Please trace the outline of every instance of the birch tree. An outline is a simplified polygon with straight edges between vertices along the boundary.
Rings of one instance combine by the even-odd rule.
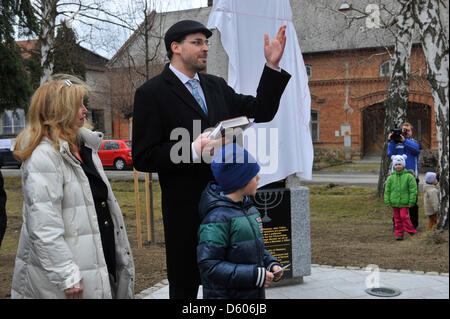
[[[391,62],[389,86],[387,90],[387,96],[384,102],[385,114],[383,133],[384,138],[380,165],[377,194],[383,197],[386,180],[391,170],[391,159],[387,156],[388,144],[387,138],[392,128],[406,121],[407,116],[411,73],[411,68],[410,59],[414,33],[414,20],[412,16],[412,7],[411,0],[397,0],[397,3],[388,3],[388,1],[380,1],[376,3],[369,4],[363,1],[358,4],[361,6],[349,6],[348,11],[342,12],[337,11],[328,6],[327,9],[333,11],[337,14],[342,14],[345,18],[348,30],[359,20],[366,20],[366,26],[372,31],[378,29],[384,32],[377,32],[377,40],[380,46],[385,48],[386,52],[389,56]]]
[[[434,102],[435,120],[439,150],[439,164],[441,200],[440,215],[437,228],[444,229],[448,228],[449,197],[448,193],[449,185],[449,137],[448,106],[449,108],[448,85],[449,53],[448,39],[440,17],[448,14],[448,1],[440,0],[397,0],[391,11],[384,3],[379,6],[389,16],[393,18],[392,23],[386,22],[378,16],[374,23],[392,32],[395,44],[393,54],[391,54],[392,66],[391,78],[385,105],[386,116],[384,124],[384,136],[388,135],[394,124],[400,124],[406,120],[408,104],[409,84],[411,76],[410,55],[415,30],[417,30],[424,51],[427,73],[427,78]],[[391,161],[387,156],[387,141],[384,141],[378,186],[378,194],[383,195],[385,182],[391,167]],[[345,16],[349,21],[349,25],[358,19],[366,18],[372,14],[351,6],[349,11],[358,13],[352,16]],[[446,12],[441,12],[444,8]]]
[[[42,84],[49,80],[53,72],[54,61],[53,60],[53,54],[55,43],[55,29],[62,23],[69,23],[75,21],[95,31],[90,31],[97,34],[106,30],[105,25],[115,25],[126,29],[133,30],[126,21],[123,14],[118,13],[112,6],[108,6],[109,1],[97,0],[74,0],[70,2],[62,0],[33,0],[33,7],[41,28],[39,35],[39,41],[41,44],[41,65],[43,69],[43,74],[40,82]]]
[[[161,6],[161,0],[137,0],[129,4],[127,11],[131,27],[133,22],[135,31],[118,55],[112,58],[108,65],[110,71],[111,87],[111,98],[112,108],[118,110],[126,118],[130,118],[132,114],[134,96],[136,89],[146,81],[160,72],[164,66],[164,61],[162,55],[164,32],[163,28],[166,15],[165,13],[156,13],[155,8]]]
[[[390,83],[385,104],[384,136],[387,137],[392,128],[405,122],[407,115],[409,91],[411,67],[410,62],[411,49],[413,41],[414,21],[411,8],[412,5],[410,0],[398,0],[402,6],[399,14],[395,17],[393,25],[395,44],[392,56],[392,66]],[[380,165],[378,185],[378,195],[383,197],[386,179],[391,170],[391,159],[387,156],[388,144],[389,140],[385,139],[383,143],[383,148]]]
[[[426,60],[427,74],[428,81],[431,89],[434,102],[435,119],[439,151],[440,195],[440,209],[437,229],[448,229],[449,195],[449,116],[448,112],[449,108],[448,86],[449,80],[449,49],[448,40],[440,18],[442,16],[440,10],[446,7],[447,4],[441,0],[414,0],[412,7],[414,19],[418,27],[421,36],[421,40]]]

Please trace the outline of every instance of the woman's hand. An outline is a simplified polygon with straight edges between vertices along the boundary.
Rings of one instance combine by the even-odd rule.
[[[66,299],[82,299],[83,297],[83,286],[81,282],[80,282],[76,284],[71,288],[67,289],[63,292],[65,292]]]

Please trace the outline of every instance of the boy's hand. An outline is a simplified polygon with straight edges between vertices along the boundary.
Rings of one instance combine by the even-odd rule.
[[[268,288],[270,283],[272,282],[274,278],[274,274],[272,272],[266,271],[266,275],[265,279],[264,288]]]
[[[276,281],[280,280],[283,274],[284,270],[281,270],[281,271],[275,274],[274,275],[274,279],[272,280]],[[272,268],[273,273],[274,273],[280,270],[281,269],[283,268],[278,265],[274,265]]]

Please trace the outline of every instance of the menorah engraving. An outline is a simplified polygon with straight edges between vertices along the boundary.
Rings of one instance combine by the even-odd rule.
[[[283,196],[283,191],[279,190],[281,191],[258,191],[254,197],[254,202],[255,206],[259,209],[263,209],[264,211],[264,215],[262,219],[263,224],[264,223],[269,222],[272,220],[268,215],[267,211],[276,207],[282,202]]]

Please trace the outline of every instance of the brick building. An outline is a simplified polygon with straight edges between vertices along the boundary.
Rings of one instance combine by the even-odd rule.
[[[351,159],[357,159],[365,156],[381,155],[384,138],[384,103],[389,85],[390,58],[385,49],[381,48],[365,48],[357,50],[344,50],[328,52],[304,53],[304,60],[308,70],[310,92],[312,97],[311,110],[311,130],[316,157]],[[415,45],[412,50],[411,59],[412,68],[415,72],[411,78],[407,120],[414,126],[414,138],[419,141],[423,149],[437,148],[436,129],[434,123],[434,112],[432,96],[426,80],[424,55],[420,45]]]

